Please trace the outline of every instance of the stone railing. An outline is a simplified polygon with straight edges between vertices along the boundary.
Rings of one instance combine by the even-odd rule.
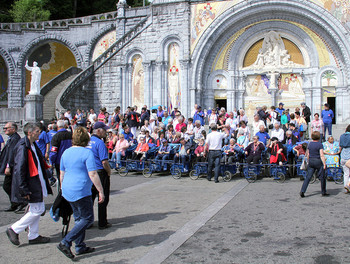
[[[40,94],[44,96],[49,92],[56,86],[63,81],[72,75],[80,73],[82,70],[76,67],[71,67],[69,68],[57,76],[55,77],[43,86],[40,91]]]
[[[67,102],[69,97],[80,87],[86,82],[87,82],[94,72],[104,65],[108,61],[135,38],[149,26],[153,23],[148,20],[149,16],[142,20],[134,27],[130,30],[123,36],[115,42],[102,54],[95,60],[93,62],[88,68],[80,73],[76,77],[65,89],[61,91],[56,100],[56,108],[57,114],[61,113],[65,108],[65,102]]]
[[[85,25],[90,24],[94,22],[102,22],[110,20],[115,20],[117,16],[117,11],[110,12],[94,15],[84,17],[64,19],[62,20],[57,20],[37,22],[15,23],[0,23],[0,30],[9,31],[35,30],[58,29],[65,29],[71,26],[76,25]]]

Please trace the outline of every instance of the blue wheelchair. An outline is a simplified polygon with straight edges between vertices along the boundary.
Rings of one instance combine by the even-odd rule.
[[[325,172],[327,179],[332,179],[337,184],[342,184],[343,182],[343,171],[341,167],[327,167]]]

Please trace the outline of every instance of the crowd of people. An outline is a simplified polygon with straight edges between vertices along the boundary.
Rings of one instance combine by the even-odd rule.
[[[332,135],[333,112],[326,103],[321,113],[312,113],[309,107],[303,103],[292,111],[285,109],[283,103],[279,103],[278,107],[272,106],[268,110],[266,106],[257,107],[253,117],[247,115],[243,109],[231,111],[219,107],[207,110],[196,104],[191,112],[190,116],[185,117],[176,106],[171,112],[161,106],[151,110],[145,104],[139,112],[137,106],[129,107],[123,113],[118,106],[109,114],[103,106],[97,115],[93,108],[88,111],[77,109],[74,114],[69,110],[46,126],[42,123],[24,125],[25,137],[21,139],[17,132],[17,124],[10,122],[5,125],[4,132],[9,137],[5,145],[3,141],[0,159],[0,173],[5,174],[4,188],[11,201],[8,211],[22,212],[29,203],[31,216],[27,214],[7,230],[10,241],[15,244],[19,244],[18,234],[29,226],[29,243],[47,243],[49,239],[38,235],[38,222],[43,209],[43,197],[51,192],[51,186],[57,184],[62,187],[62,195],[72,206],[76,225],[58,247],[68,258],[74,258],[70,248],[74,239],[76,243],[76,254],[90,253],[94,250],[83,243],[85,231],[93,223],[92,206],[94,200],[98,195],[98,227],[102,229],[110,227],[107,217],[111,168],[109,161],[115,162],[117,170],[121,165],[122,159],[130,158],[141,162],[147,158],[147,152],[154,147],[158,148],[154,160],[159,160],[165,171],[165,161],[171,159],[178,163],[199,162],[208,161],[208,178],[211,182],[213,170],[215,182],[219,182],[220,162],[230,163],[239,162],[259,164],[265,152],[269,163],[278,165],[291,164],[306,157],[309,161],[308,172],[300,193],[300,197],[305,197],[306,187],[316,169],[321,179],[322,195],[326,196],[325,170],[327,166],[343,167],[345,192],[350,193],[349,173],[350,161],[350,124],[337,143]],[[130,157],[126,157],[127,151],[131,146],[135,147]],[[174,144],[178,146],[172,156],[171,151]],[[289,170],[290,177],[294,177],[294,170]],[[80,175],[79,181],[73,178],[76,174]]]

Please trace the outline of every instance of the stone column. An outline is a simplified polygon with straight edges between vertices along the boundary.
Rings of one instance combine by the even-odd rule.
[[[164,105],[168,105],[168,66],[168,62],[163,62],[162,74],[164,78],[163,79],[162,87],[163,93],[162,101],[164,102]]]
[[[164,101],[163,100],[163,93],[164,93],[162,85],[163,81],[163,73],[162,75],[163,62],[156,62],[155,65],[155,77],[153,81],[153,90],[154,92],[153,97],[156,104],[165,105],[166,105]]]
[[[350,118],[349,103],[349,93],[347,87],[336,87],[336,119],[337,123],[343,123],[349,118]]]
[[[154,95],[152,87],[152,76],[153,78],[152,71],[151,62],[143,62],[144,74],[144,93],[145,103],[149,108],[153,106],[154,105],[153,98]]]
[[[125,111],[128,105],[128,95],[127,95],[129,88],[128,90],[129,69],[129,64],[125,64],[127,65],[123,65],[120,67],[121,83],[121,107],[122,111]]]
[[[117,10],[116,29],[116,38],[117,40],[123,36],[125,34],[126,30],[126,25],[125,27],[126,22],[125,13],[125,9],[129,7],[128,6],[126,3],[122,3],[118,2],[117,6]]]
[[[310,88],[304,88],[305,100],[306,105],[309,106],[311,111],[313,112],[312,105],[312,89]]]
[[[190,107],[188,98],[189,96],[188,92],[189,90],[189,61],[187,60],[180,60],[181,70],[181,105],[180,110],[184,113],[188,114]]]
[[[37,122],[42,120],[43,118],[43,105],[44,97],[41,95],[27,95],[25,98],[25,121],[28,122]]]
[[[273,89],[269,89],[269,90],[271,93],[271,102],[273,106],[277,106],[277,102],[276,98],[277,99],[276,97],[278,89],[274,88]]]
[[[321,114],[322,108],[322,89],[321,87],[317,87],[312,89],[312,98],[310,95],[312,102],[312,106],[311,110],[312,114],[317,113]]]

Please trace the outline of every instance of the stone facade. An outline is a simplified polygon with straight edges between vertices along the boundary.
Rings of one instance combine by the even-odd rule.
[[[146,18],[147,22],[143,30],[129,42],[125,41],[121,50],[111,57],[101,54],[107,62],[102,62],[89,80],[75,90],[74,94],[65,102],[65,106],[72,108],[82,107],[86,108],[106,106],[108,111],[112,111],[119,104],[123,110],[128,106],[136,103],[136,98],[141,92],[146,105],[151,106],[160,104],[171,108],[178,103],[184,115],[189,115],[195,103],[201,104],[203,108],[215,107],[215,103],[225,103],[229,110],[243,108],[252,111],[261,104],[258,100],[249,101],[249,94],[256,82],[260,82],[260,92],[265,91],[266,104],[278,104],[281,100],[290,108],[295,107],[298,99],[305,101],[311,108],[313,112],[321,112],[323,103],[334,102],[337,123],[342,124],[348,123],[350,119],[350,112],[346,107],[350,92],[350,18],[338,15],[350,10],[349,6],[338,7],[334,1],[318,0],[271,0],[191,1],[175,1],[155,0],[151,6],[144,8],[129,8],[121,3],[117,5],[117,11],[104,16],[102,20],[94,20],[90,17],[81,19],[81,24],[69,25],[67,21],[63,28],[54,28],[52,21],[49,28],[39,30],[27,29],[15,30],[13,24],[8,26],[0,25],[0,54],[7,63],[10,77],[8,86],[9,100],[8,107],[23,107],[24,101],[23,85],[24,65],[26,59],[36,46],[48,41],[57,41],[67,46],[75,56],[78,67],[85,69],[93,63],[92,56],[98,42],[108,33],[115,30],[117,40],[133,31],[135,26]],[[271,31],[276,32],[284,43],[291,61],[299,59],[302,63],[289,67],[281,67],[277,65],[272,80],[271,69],[259,69],[245,65],[249,59],[254,62],[258,55],[259,46]],[[284,79],[287,84],[296,80],[303,92],[294,100],[287,89],[282,89]],[[258,98],[257,93],[252,93],[251,98]],[[136,58],[141,61],[142,67],[136,63]],[[276,83],[271,83],[276,78]]]

